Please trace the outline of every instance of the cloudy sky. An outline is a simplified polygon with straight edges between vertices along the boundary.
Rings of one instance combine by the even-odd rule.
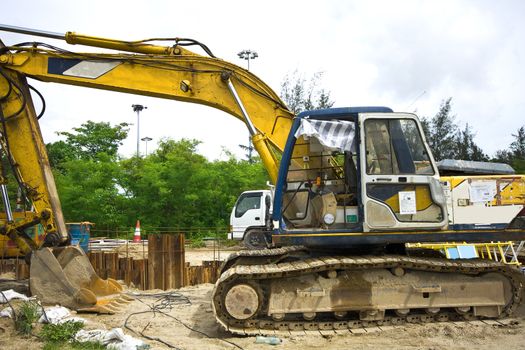
[[[324,72],[322,86],[330,91],[336,106],[385,105],[397,111],[415,112],[421,116],[434,116],[444,98],[453,97],[453,112],[463,124],[469,123],[477,134],[476,141],[490,155],[512,142],[511,134],[525,124],[525,20],[525,1],[484,1],[304,1],[207,1],[139,0],[113,1],[20,0],[5,2],[0,12],[0,23],[62,33],[72,31],[84,34],[126,40],[137,40],[152,37],[189,37],[207,44],[218,57],[246,67],[236,54],[245,48],[258,51],[259,58],[251,62],[250,69],[278,92],[284,76],[297,70],[309,77],[316,72]],[[204,106],[55,84],[33,82],[44,95],[49,106],[41,124],[46,142],[58,140],[55,131],[66,131],[88,120],[133,123],[128,139],[119,151],[123,156],[131,156],[136,149],[136,115],[131,109],[132,104],[143,104],[149,108],[141,114],[140,135],[154,138],[147,147],[151,151],[160,138],[194,138],[204,142],[198,150],[211,159],[224,157],[223,146],[241,156],[240,144],[246,144],[247,132],[240,121],[224,113]],[[8,45],[35,39],[75,51],[98,50],[69,46],[64,42],[0,32],[0,38]]]

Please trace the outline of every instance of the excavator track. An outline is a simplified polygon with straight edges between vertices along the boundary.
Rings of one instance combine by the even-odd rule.
[[[391,255],[381,256],[309,256],[307,248],[301,247],[285,247],[283,248],[240,252],[231,256],[223,265],[222,273],[213,290],[213,308],[218,322],[228,331],[237,334],[269,333],[295,331],[330,331],[359,329],[382,326],[393,326],[405,323],[420,323],[503,318],[510,316],[519,305],[521,301],[525,279],[523,275],[518,269],[498,262],[486,260],[452,260]],[[297,288],[296,295],[306,300],[313,297],[319,305],[324,291],[313,288],[300,291],[301,280],[310,276],[321,279],[321,275],[327,277],[322,281],[329,281],[330,277],[343,274],[347,277],[364,272],[368,273],[378,271],[388,271],[395,275],[407,272],[438,274],[449,273],[466,279],[476,276],[489,276],[508,281],[505,295],[505,304],[500,307],[490,306],[490,310],[497,309],[497,314],[492,313],[476,312],[476,307],[450,307],[387,310],[378,316],[377,311],[369,308],[347,312],[318,312],[314,309],[309,312],[270,314],[268,310],[275,294],[286,295],[286,281],[292,281],[293,286],[287,289]],[[415,289],[423,294],[436,292],[439,288],[431,284],[424,284]],[[488,284],[482,284],[476,289],[484,289]],[[284,299],[285,303],[290,304],[293,299]],[[482,280],[474,277],[475,284]],[[272,282],[279,286],[272,288]]]

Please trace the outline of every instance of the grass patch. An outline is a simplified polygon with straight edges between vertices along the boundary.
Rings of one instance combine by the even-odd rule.
[[[105,346],[99,343],[93,342],[83,342],[85,343],[75,342],[69,343],[63,342],[57,343],[49,342],[44,344],[43,350],[105,350],[106,348]]]
[[[65,342],[71,340],[78,331],[83,328],[84,325],[83,322],[77,321],[69,321],[59,324],[45,324],[42,328],[40,335],[45,341],[55,343],[61,342]]]
[[[190,244],[189,243],[190,248],[202,248],[206,247],[206,245],[202,237],[195,237],[197,238],[192,238]]]
[[[242,241],[238,240],[221,239],[220,243],[221,247],[226,247],[226,248],[238,246],[240,245]]]
[[[105,346],[97,342],[79,342],[73,341],[75,334],[84,327],[84,323],[77,321],[68,321],[60,324],[45,324],[40,332],[40,336],[45,342],[43,349],[46,350],[76,349],[87,350],[94,350],[105,349]]]
[[[40,316],[40,306],[36,302],[32,301],[23,301],[18,308],[15,313],[15,329],[20,333],[25,335],[29,335],[32,331],[38,320]]]

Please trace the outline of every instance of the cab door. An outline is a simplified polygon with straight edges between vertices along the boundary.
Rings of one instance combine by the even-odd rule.
[[[247,228],[257,226],[264,226],[265,222],[264,220],[265,216],[264,196],[262,191],[243,192],[238,199],[236,204],[233,209],[230,218],[230,223],[232,227],[233,238],[238,239],[242,239]]]
[[[420,123],[416,116],[411,114],[390,113],[386,114],[359,114],[360,136],[360,162],[362,184],[361,188],[364,217],[363,231],[433,229],[444,229],[448,223],[444,193],[439,181],[439,176],[435,162],[425,141]]]

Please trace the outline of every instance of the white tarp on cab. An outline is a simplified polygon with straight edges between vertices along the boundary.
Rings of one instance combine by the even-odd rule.
[[[348,121],[331,121],[313,120],[304,118],[306,119],[301,119],[301,124],[296,132],[294,136],[298,138],[302,136],[314,137],[318,139],[321,144],[330,149],[355,153],[356,149],[355,140],[355,123]]]

